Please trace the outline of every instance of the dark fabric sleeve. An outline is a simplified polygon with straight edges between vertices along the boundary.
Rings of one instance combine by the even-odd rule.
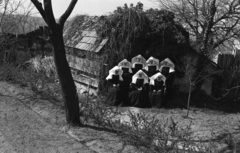
[[[154,90],[155,91],[150,91],[149,94],[149,103],[152,105],[150,106],[154,108],[158,108],[162,107],[163,99],[163,91],[161,90],[158,91]]]
[[[111,106],[121,106],[124,100],[123,97],[122,93],[119,87],[120,86],[115,86],[117,87],[112,87],[110,88],[107,96],[106,103],[107,104]]]
[[[149,107],[148,98],[148,85],[146,85],[141,88],[136,87],[136,85],[135,84],[131,84],[129,92],[129,102],[130,106],[136,107],[145,108]]]
[[[150,88],[148,96],[149,102],[152,105],[150,106],[154,108],[158,108],[162,107],[164,95],[164,88],[165,88],[163,84],[163,81],[156,81],[155,79],[155,83],[154,85],[150,85]]]
[[[120,84],[120,90],[121,90],[124,102],[123,101],[123,106],[128,106],[129,104],[129,97],[128,99],[129,90],[131,82],[131,74],[129,73],[125,73],[122,75],[123,79],[123,80]]]

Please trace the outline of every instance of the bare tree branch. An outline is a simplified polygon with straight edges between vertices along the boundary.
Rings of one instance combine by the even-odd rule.
[[[63,28],[65,22],[73,10],[78,0],[72,0],[64,14],[60,17],[59,22],[60,26]]]
[[[216,98],[212,96],[211,97],[216,100],[219,100],[225,98],[230,92],[231,91],[234,89],[240,88],[240,86],[235,86],[229,89],[226,89],[226,93],[223,95],[221,96],[223,97],[217,98]]]
[[[177,0],[179,1],[171,0],[158,0],[160,3],[160,7],[166,9],[175,13],[176,18],[189,32],[191,37],[190,38],[195,49],[199,51],[202,49],[206,50],[210,56],[218,49],[222,47],[224,44],[234,40],[238,36],[240,36],[240,1],[238,0],[205,0],[197,1],[199,0]]]
[[[43,1],[44,3],[44,10],[46,15],[47,13],[46,19],[49,27],[52,29],[56,28],[55,25],[56,27],[56,23],[52,8],[52,1],[50,0],[45,0]]]
[[[46,23],[47,23],[46,16],[42,6],[42,3],[37,0],[31,0],[31,1],[37,9],[43,18]]]

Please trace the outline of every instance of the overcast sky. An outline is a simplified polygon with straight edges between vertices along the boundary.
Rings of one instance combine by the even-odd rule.
[[[103,15],[113,11],[119,6],[123,6],[126,2],[129,6],[130,3],[134,3],[132,4],[136,5],[138,1],[142,2],[144,5],[144,9],[155,8],[157,8],[158,7],[156,3],[153,2],[156,0],[78,0],[78,1],[71,15],[71,17],[77,14],[99,15]],[[70,2],[70,0],[52,0],[53,9],[55,17],[55,18],[59,18],[61,15],[66,9]]]

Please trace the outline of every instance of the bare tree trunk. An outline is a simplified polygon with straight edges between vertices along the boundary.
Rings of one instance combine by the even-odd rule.
[[[188,100],[187,109],[187,113],[186,117],[188,117],[189,113],[190,105],[191,96],[192,88],[192,84],[190,83],[189,89]]]
[[[78,97],[75,84],[74,83],[72,76],[71,71],[66,58],[65,48],[64,45],[62,32],[61,28],[57,23],[57,28],[52,31],[52,33],[51,37],[54,49],[54,59],[56,67],[57,72],[62,90],[62,94],[64,101],[65,108],[66,114],[66,119],[69,124],[76,125],[80,125],[79,114],[79,106]]]
[[[78,97],[75,84],[74,83],[70,68],[67,61],[66,57],[66,53],[63,38],[63,30],[64,24],[74,8],[78,0],[71,0],[70,4],[65,12],[60,18],[57,23],[56,23],[54,15],[53,16],[52,4],[51,0],[43,0],[44,5],[44,9],[42,6],[42,3],[37,0],[31,0],[32,2],[38,10],[50,29],[50,37],[53,45],[54,51],[54,58],[56,69],[59,79],[62,90],[62,96],[63,96],[66,113],[66,119],[68,124],[75,125],[80,125],[79,106]]]
[[[216,0],[212,0],[210,8],[210,14],[208,18],[207,25],[207,26],[204,32],[203,41],[203,45],[202,50],[203,54],[206,54],[204,55],[208,54],[209,51],[207,51],[208,47],[207,47],[210,37],[210,36],[212,32],[211,30],[213,26],[214,17],[216,12],[216,5],[215,7]]]

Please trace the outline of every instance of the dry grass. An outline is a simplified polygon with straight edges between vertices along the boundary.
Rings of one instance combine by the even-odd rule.
[[[182,152],[186,151],[191,152],[211,152],[218,147],[216,147],[219,142],[209,141],[201,141],[200,137],[196,142],[196,137],[193,137],[193,133],[191,129],[191,122],[184,127],[180,126],[178,122],[172,118],[164,118],[164,116],[160,117],[155,115],[157,111],[156,109],[154,113],[147,113],[146,114],[147,110],[143,111],[141,109],[133,108],[127,108],[109,107],[104,104],[104,98],[90,97],[83,97],[80,99],[81,103],[82,119],[85,124],[93,124],[98,126],[107,128],[118,133],[118,134],[122,139],[125,143],[133,145],[146,152]],[[164,111],[169,113],[169,110],[162,110]]]

